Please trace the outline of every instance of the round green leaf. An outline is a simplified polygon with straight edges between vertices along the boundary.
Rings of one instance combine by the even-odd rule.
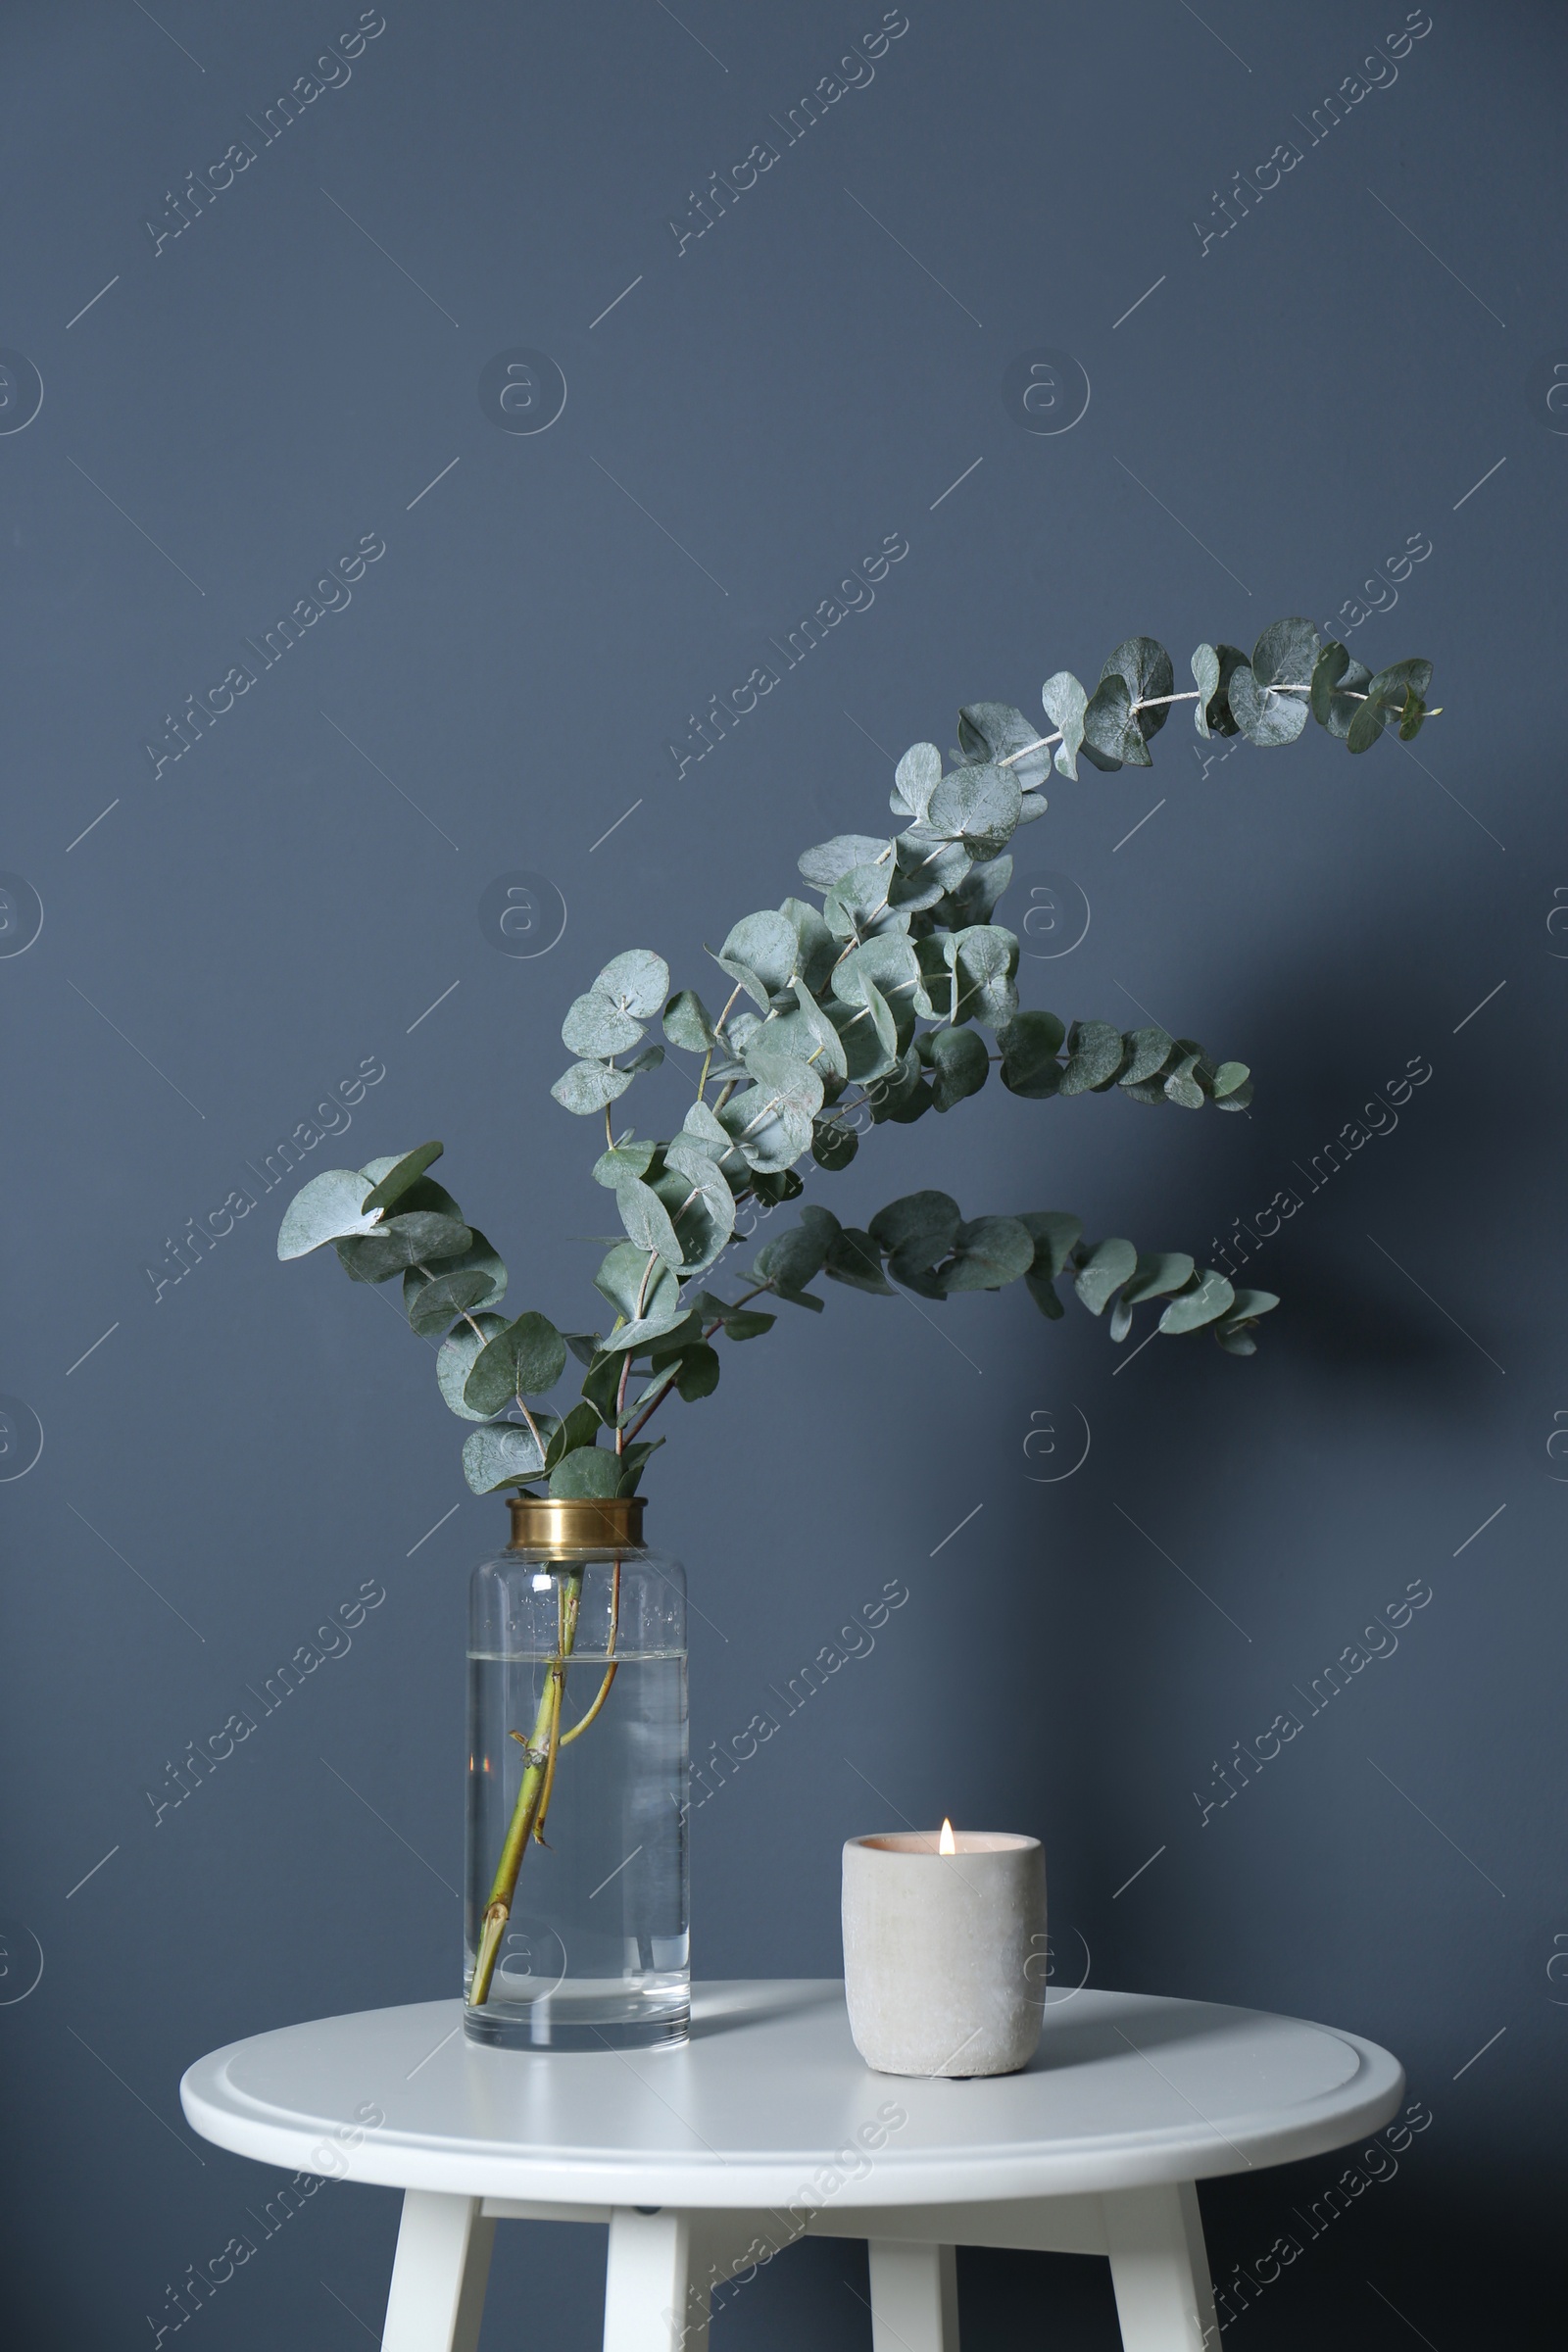
[[[464,1390],[465,1401],[478,1413],[493,1414],[504,1410],[513,1397],[542,1395],[554,1387],[564,1369],[566,1350],[564,1339],[546,1316],[529,1309],[490,1338],[477,1354]]]
[[[663,1034],[668,1042],[680,1049],[705,1054],[713,1048],[715,1040],[711,1017],[698,995],[687,989],[670,997],[664,1008],[662,1019]]]
[[[944,1288],[950,1292],[1000,1288],[1028,1272],[1035,1255],[1035,1240],[1020,1220],[1007,1216],[987,1216],[960,1225],[955,1240],[953,1261],[940,1271]]]
[[[866,1230],[843,1226],[830,1243],[823,1269],[827,1276],[851,1287],[878,1295],[896,1295],[882,1270],[881,1253],[875,1241]]]
[[[1195,1288],[1176,1296],[1160,1316],[1158,1330],[1170,1334],[1181,1334],[1200,1327],[1227,1313],[1234,1301],[1235,1292],[1228,1280],[1213,1270],[1207,1270]]]
[[[1063,1025],[1056,1016],[1039,1007],[1022,1010],[997,1034],[1003,1054],[1001,1076],[1005,1088],[1025,1099],[1043,1100],[1056,1093],[1061,1069],[1056,1057],[1064,1036]]]
[[[551,1472],[549,1486],[551,1495],[558,1498],[613,1498],[617,1494],[622,1471],[622,1460],[607,1447],[584,1446],[566,1453]]]
[[[444,1147],[439,1141],[432,1141],[400,1157],[376,1183],[363,1204],[365,1208],[387,1209],[400,1200],[423,1176],[425,1171],[443,1152]]]
[[[1072,673],[1062,670],[1048,678],[1042,690],[1042,702],[1053,730],[1059,731],[1062,739],[1054,754],[1056,770],[1077,781],[1076,758],[1084,740],[1084,722],[1088,700],[1085,689]]]
[[[858,1138],[855,1130],[828,1117],[813,1121],[811,1152],[816,1163],[829,1172],[841,1172],[855,1157],[858,1148]]]
[[[1120,676],[1128,689],[1130,704],[1147,706],[1133,711],[1134,723],[1146,742],[1168,720],[1174,681],[1173,665],[1168,652],[1155,639],[1137,635],[1126,640],[1112,652],[1102,669],[1102,680],[1112,675]]]
[[[472,1317],[476,1330],[466,1321],[445,1340],[437,1352],[435,1369],[438,1386],[450,1411],[469,1421],[488,1420],[492,1417],[466,1401],[463,1392],[480,1349],[505,1329],[505,1319],[497,1314],[480,1312]]]
[[[328,1242],[368,1234],[379,1224],[379,1211],[364,1209],[368,1187],[362,1172],[330,1169],[310,1180],[294,1198],[284,1215],[277,1238],[277,1256],[284,1261],[306,1254]]]
[[[1081,1301],[1095,1315],[1101,1314],[1111,1296],[1134,1272],[1138,1261],[1138,1253],[1133,1244],[1123,1239],[1108,1239],[1097,1245],[1083,1259],[1076,1274],[1074,1287]]]
[[[933,1066],[937,1074],[932,1102],[936,1110],[943,1113],[983,1088],[989,1075],[989,1055],[983,1039],[971,1028],[937,1030],[932,1039]]]
[[[592,990],[636,1019],[647,1020],[659,1013],[669,993],[668,965],[657,954],[646,950],[633,950],[616,956],[598,974]]]
[[[418,1211],[395,1216],[365,1237],[340,1241],[337,1245],[339,1258],[353,1279],[377,1284],[417,1264],[464,1255],[473,1244],[473,1231],[461,1221],[435,1212]]]
[[[825,891],[831,890],[840,879],[856,867],[891,863],[893,845],[889,839],[855,835],[840,835],[804,853],[798,860],[798,869],[809,885]]]
[[[463,1452],[464,1473],[472,1492],[483,1494],[530,1481],[543,1474],[543,1454],[531,1432],[521,1425],[491,1423],[473,1430],[465,1442]]]
[[[1004,850],[1020,819],[1021,789],[1014,772],[986,763],[961,766],[943,779],[932,796],[925,820],[934,834],[962,843],[973,858],[991,858]]]
[[[1193,1277],[1195,1266],[1193,1258],[1186,1252],[1159,1252],[1138,1255],[1135,1269],[1122,1288],[1121,1300],[1128,1307],[1148,1298],[1176,1292]]]
[[[1191,657],[1190,669],[1199,693],[1194,708],[1194,723],[1199,734],[1206,739],[1210,733],[1208,710],[1218,691],[1221,667],[1217,648],[1204,642],[1197,648]]]
[[[599,1111],[617,1099],[632,1082],[632,1073],[624,1069],[614,1069],[600,1061],[578,1060],[551,1087],[552,1096],[565,1108],[577,1115],[590,1115]]]
[[[909,747],[898,763],[889,803],[895,814],[924,819],[932,796],[941,778],[941,756],[937,746],[923,741]]]
[[[645,1035],[642,1025],[595,989],[578,997],[569,1008],[562,1026],[562,1037],[568,1050],[579,1056],[604,1058],[629,1052]]]
[[[1274,748],[1297,740],[1306,725],[1307,698],[1301,695],[1279,695],[1267,690],[1257,679],[1250,664],[1238,664],[1228,682],[1228,699],[1231,711],[1250,741],[1261,748]]]

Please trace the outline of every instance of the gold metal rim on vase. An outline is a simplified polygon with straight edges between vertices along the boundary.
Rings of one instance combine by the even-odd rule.
[[[509,1547],[555,1549],[633,1548],[642,1546],[644,1496],[564,1498],[517,1495],[507,1497],[513,1523]]]

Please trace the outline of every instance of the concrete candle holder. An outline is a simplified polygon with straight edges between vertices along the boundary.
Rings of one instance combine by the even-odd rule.
[[[843,1940],[849,2020],[855,2044],[871,2069],[898,2075],[967,2077],[1012,2073],[1027,2065],[1040,2041],[1046,1975],[1046,1888],[1042,1847],[1034,1838],[999,1833],[950,1832],[951,1850],[935,1832],[887,1834],[849,1839],[843,1854]]]

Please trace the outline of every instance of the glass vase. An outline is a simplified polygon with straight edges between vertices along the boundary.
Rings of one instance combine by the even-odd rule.
[[[642,1501],[514,1497],[509,1548],[475,1568],[470,1587],[468,1786],[466,1875],[465,2033],[472,2041],[507,2049],[634,2048],[679,2042],[688,2035],[690,1992],[686,1819],[688,1740],[685,1578],[680,1565],[642,1546]]]

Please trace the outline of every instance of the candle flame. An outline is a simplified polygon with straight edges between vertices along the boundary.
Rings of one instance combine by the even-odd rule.
[[[956,1853],[956,1843],[950,1820],[945,1818],[940,1832],[938,1850],[940,1854],[952,1855]]]

